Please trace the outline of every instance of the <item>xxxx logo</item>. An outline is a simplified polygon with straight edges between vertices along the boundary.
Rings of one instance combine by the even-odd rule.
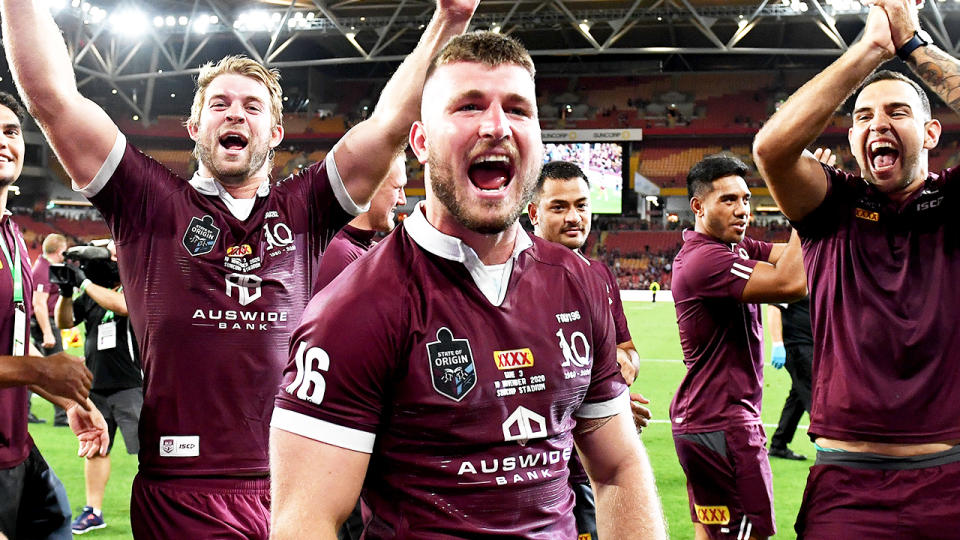
[[[494,351],[494,358],[496,365],[499,370],[508,370],[532,367],[534,364],[534,356],[529,348],[502,351]]]
[[[721,525],[729,523],[730,519],[730,514],[727,506],[705,506],[695,505],[695,509],[698,521],[703,524],[712,525]]]

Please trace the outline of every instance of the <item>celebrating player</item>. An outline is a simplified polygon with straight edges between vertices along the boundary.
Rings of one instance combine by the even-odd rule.
[[[806,291],[798,236],[794,232],[788,244],[771,244],[744,237],[750,215],[750,192],[744,180],[748,167],[736,158],[722,155],[706,157],[690,169],[687,180],[691,208],[695,215],[695,229],[683,231],[683,244],[673,263],[673,292],[686,374],[669,408],[676,450],[687,479],[688,497],[697,538],[765,538],[775,533],[771,473],[765,445],[766,439],[760,416],[763,375],[763,353],[759,303],[789,301],[802,297]]]
[[[802,538],[956,538],[960,507],[955,502],[960,494],[960,411],[953,391],[960,383],[960,334],[955,330],[960,291],[953,281],[960,276],[960,255],[956,231],[958,171],[953,169],[930,173],[927,154],[938,144],[941,131],[924,90],[905,75],[875,69],[896,54],[955,111],[960,110],[960,63],[930,43],[920,32],[914,0],[877,0],[872,3],[862,38],[826,69],[796,92],[765,125],[753,143],[755,159],[777,203],[803,237],[805,265],[811,286],[811,319],[814,341],[812,414],[809,433],[818,447],[817,463],[812,466],[796,528]],[[806,149],[825,130],[835,111],[858,87],[848,139],[861,175],[848,174],[818,162]]]
[[[665,533],[649,465],[630,418],[628,391],[619,373],[606,291],[569,249],[525,235],[517,221],[535,184],[542,151],[531,58],[520,44],[504,35],[487,32],[456,37],[433,61],[424,86],[420,120],[410,132],[411,147],[425,167],[427,196],[400,228],[312,299],[292,340],[293,348],[272,421],[272,465],[274,488],[274,533],[278,538],[333,537],[363,487],[366,538],[528,537],[576,538],[567,468],[575,439],[596,489],[599,533],[609,538],[663,538]]]
[[[134,535],[141,538],[206,537],[265,538],[269,533],[268,424],[292,329],[307,303],[323,247],[352,216],[361,213],[403,146],[417,110],[426,63],[449,37],[464,31],[476,2],[442,0],[418,47],[396,71],[370,118],[352,129],[322,161],[271,186],[269,179],[273,150],[283,139],[279,74],[243,57],[229,57],[201,69],[187,130],[194,143],[200,169],[189,183],[131,146],[103,110],[78,93],[69,56],[48,8],[31,0],[5,0],[2,12],[4,45],[14,78],[34,115],[75,185],[103,214],[116,241],[126,300],[142,354],[145,394],[140,427],[140,471],[134,483],[131,514]]]

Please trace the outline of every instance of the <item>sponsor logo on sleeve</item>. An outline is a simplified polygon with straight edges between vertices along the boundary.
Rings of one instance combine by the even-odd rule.
[[[730,513],[727,506],[702,506],[694,504],[695,510],[699,522],[706,525],[724,525],[730,523]]]
[[[431,381],[434,388],[438,393],[459,403],[475,386],[477,381],[476,369],[468,340],[464,339],[455,339],[448,328],[442,326],[437,333],[437,340],[426,344],[430,369]]]
[[[199,456],[199,436],[161,436],[160,441],[160,457],[195,457]]]
[[[201,218],[193,217],[190,222],[184,235],[182,240],[182,244],[192,256],[197,256],[206,254],[211,252],[220,234],[220,229],[214,225],[212,216],[206,215]]]

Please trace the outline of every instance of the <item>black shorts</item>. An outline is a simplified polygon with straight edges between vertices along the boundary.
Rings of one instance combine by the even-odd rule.
[[[38,449],[34,445],[25,461],[19,465],[8,469],[0,470],[0,532],[11,538],[43,538],[61,540],[71,539],[71,511],[64,487],[45,461]]]
[[[118,426],[123,437],[128,454],[134,455],[139,453],[138,425],[140,414],[143,403],[143,393],[141,388],[137,387],[118,391],[107,395],[91,392],[90,399],[99,410],[107,422],[110,441],[108,451],[112,449],[115,440],[115,436]]]

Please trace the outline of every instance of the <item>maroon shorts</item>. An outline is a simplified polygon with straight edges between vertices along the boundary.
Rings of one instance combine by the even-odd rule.
[[[674,434],[675,446],[680,463],[687,477],[687,487],[692,520],[703,525],[710,537],[716,539],[772,536],[775,532],[775,523],[772,492],[772,475],[766,451],[766,438],[762,425],[733,426],[723,431],[681,434]]]
[[[133,483],[131,502],[131,520],[133,535],[138,539],[205,538],[228,539],[267,539],[269,535],[270,511],[270,486],[268,478],[231,478],[225,477],[201,478],[154,477],[137,474]]]
[[[811,468],[795,529],[799,538],[811,540],[845,538],[880,540],[907,539],[953,540],[960,539],[960,445],[945,452],[910,458],[893,458],[872,454],[849,452],[818,452],[817,463]]]

